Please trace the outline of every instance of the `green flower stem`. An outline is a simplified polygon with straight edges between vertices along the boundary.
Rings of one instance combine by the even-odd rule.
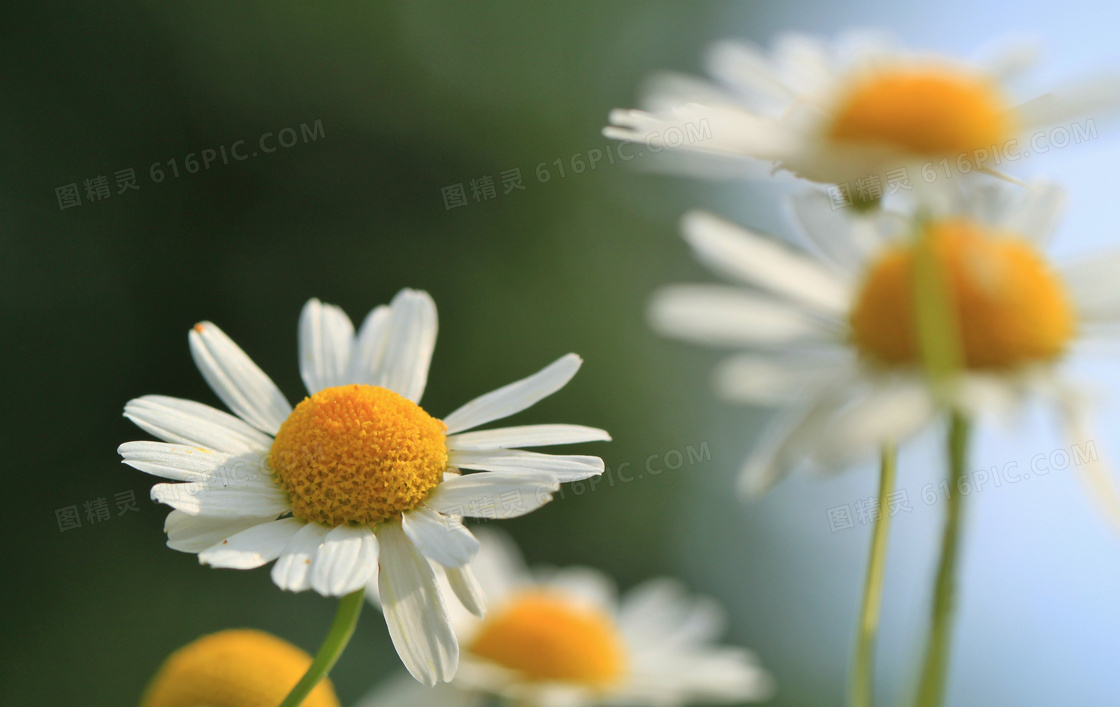
[[[345,649],[355,629],[364,601],[364,588],[343,597],[340,601],[337,612],[327,636],[307,671],[279,707],[298,707],[315,687],[331,670]]]
[[[949,492],[947,516],[942,542],[942,551],[936,581],[929,638],[916,704],[920,707],[939,707],[944,701],[953,616],[956,600],[955,581],[959,552],[963,496],[960,492],[960,482],[966,475],[965,467],[969,433],[969,423],[959,412],[951,415],[951,425],[948,439],[951,482]]]
[[[895,444],[889,443],[883,445],[881,452],[881,465],[878,504],[878,514],[873,527],[873,534],[858,632],[856,654],[851,681],[850,701],[853,707],[869,707],[873,704],[875,643],[880,620],[881,603],[890,523],[889,499],[895,487],[897,452]]]

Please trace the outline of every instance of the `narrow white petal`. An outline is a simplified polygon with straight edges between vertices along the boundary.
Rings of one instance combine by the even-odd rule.
[[[467,403],[444,418],[449,436],[496,420],[504,418],[526,409],[564,387],[580,368],[583,359],[571,353],[560,358],[537,373],[481,396]]]
[[[324,596],[342,596],[358,590],[368,582],[376,568],[378,553],[377,539],[373,531],[367,527],[338,526],[328,533],[312,564],[310,581],[312,589]]]
[[[916,432],[933,418],[938,408],[927,385],[921,380],[906,381],[889,381],[877,385],[864,398],[845,408],[819,439],[814,453],[819,461],[839,462],[850,461],[858,456],[873,453],[885,442],[901,442]]]
[[[596,441],[610,441],[611,437],[605,430],[577,425],[557,424],[542,424],[510,427],[463,433],[447,437],[446,441],[448,450],[485,450],[567,444]]]
[[[149,433],[167,442],[210,449],[229,454],[242,454],[252,452],[267,453],[272,443],[272,438],[249,425],[239,418],[198,402],[164,396],[150,395],[129,401],[125,407],[124,416]]]
[[[1011,207],[1004,214],[1000,224],[1003,228],[1031,241],[1041,248],[1048,244],[1064,213],[1067,200],[1065,191],[1059,185],[1039,181],[1030,183],[1021,194],[1017,190],[1012,192],[1017,197],[1012,200]]]
[[[353,347],[354,329],[349,317],[337,306],[322,303],[317,299],[311,299],[305,305],[300,316],[298,330],[300,373],[309,393],[314,394],[325,388],[339,386],[348,382],[351,352]]]
[[[286,518],[257,525],[228,537],[210,547],[199,554],[200,563],[217,567],[239,569],[251,569],[262,566],[278,557],[291,539],[303,527],[304,522],[294,518]]]
[[[213,516],[237,516],[267,518],[274,518],[290,510],[290,501],[281,488],[269,477],[241,481],[215,476],[203,482],[191,483],[161,483],[153,486],[150,495],[154,502],[165,504],[189,514]]]
[[[478,550],[479,542],[458,518],[441,514],[426,507],[422,506],[403,514],[401,523],[403,531],[413,544],[424,556],[446,567],[461,567],[472,559]]]
[[[682,219],[682,228],[686,241],[691,245],[698,260],[715,272],[725,275],[835,316],[842,316],[848,311],[850,291],[848,285],[812,260],[753,232],[703,212],[692,211]]]
[[[372,310],[364,320],[354,341],[351,359],[351,368],[348,378],[349,382],[372,385],[377,383],[376,377],[386,350],[391,316],[391,311],[388,305],[381,305]]]
[[[449,585],[464,608],[469,612],[480,619],[485,617],[486,607],[486,596],[470,565],[465,565],[461,567],[448,567],[444,569]]]
[[[251,425],[270,434],[275,434],[291,412],[291,406],[270,378],[217,326],[209,322],[197,323],[189,334],[190,349],[195,362],[206,381],[222,401],[236,414]]]
[[[275,584],[281,589],[296,592],[304,591],[310,588],[311,566],[330,528],[313,522],[304,524],[291,538],[283,549],[271,572],[271,576]]]
[[[191,515],[178,510],[172,510],[166,518],[164,528],[168,538],[168,548],[183,552],[198,553],[210,547],[216,543],[248,528],[268,521],[268,519],[249,517],[224,517]]]
[[[603,460],[599,457],[579,455],[550,455],[521,450],[500,449],[485,451],[454,451],[449,454],[449,463],[452,467],[495,472],[521,473],[526,472],[547,472],[558,482],[563,483],[581,480],[602,474],[605,468]]]
[[[717,392],[728,400],[765,405],[784,405],[812,394],[816,390],[836,380],[837,375],[851,369],[851,363],[843,360],[823,360],[819,358],[794,358],[745,354],[732,357],[720,363],[713,372],[713,384]]]
[[[419,402],[426,386],[428,372],[437,336],[438,322],[435,304],[427,292],[405,289],[398,293],[390,304],[391,316],[389,323],[385,353],[378,370],[376,385],[387,388],[414,402]]]
[[[817,188],[794,194],[790,201],[794,216],[806,238],[822,253],[851,277],[858,277],[865,266],[867,259],[877,252],[903,229],[910,227],[905,221],[892,214],[886,213],[872,215],[851,213],[851,209],[836,209],[827,193]]]
[[[709,285],[677,285],[663,288],[655,294],[649,308],[649,320],[652,327],[660,334],[711,345],[775,345],[824,338],[826,331],[822,324],[794,306],[753,294],[738,288]]]
[[[550,472],[482,472],[465,475],[447,480],[438,485],[426,503],[430,508],[447,515],[506,519],[524,515],[546,504],[559,489],[559,484]]]
[[[123,443],[116,451],[123,457],[122,462],[136,469],[149,474],[176,481],[197,482],[206,481],[213,475],[234,462],[238,457],[198,447],[147,441]]]
[[[426,559],[417,553],[398,523],[388,522],[379,527],[377,532],[380,543],[379,595],[389,632],[394,645],[406,668],[421,683],[432,687],[439,682],[449,682],[454,676],[458,665],[459,649],[443,599],[440,594],[433,569]]]

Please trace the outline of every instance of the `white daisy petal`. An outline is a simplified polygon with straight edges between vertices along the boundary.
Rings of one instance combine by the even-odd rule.
[[[481,451],[454,451],[449,453],[449,464],[456,468],[514,473],[531,472],[545,472],[561,483],[583,480],[603,473],[605,465],[601,458],[581,455],[551,455],[519,450],[500,449]]]
[[[706,213],[693,210],[681,220],[685,239],[693,248],[697,260],[716,272],[769,291],[834,316],[843,316],[848,310],[850,290],[848,285],[810,259],[758,234]]]
[[[820,439],[815,451],[819,461],[827,460],[834,465],[838,461],[851,460],[857,456],[879,448],[885,441],[901,442],[932,420],[937,413],[938,407],[926,382],[918,380],[896,381],[875,386],[870,393],[854,404],[843,409]]]
[[[167,545],[172,549],[183,552],[198,553],[231,536],[253,526],[268,522],[268,518],[238,517],[220,517],[191,515],[178,510],[171,510],[165,521],[164,530],[168,537]]]
[[[546,504],[559,489],[559,484],[551,473],[543,472],[479,472],[446,480],[438,485],[426,502],[429,507],[443,514],[474,517],[511,518],[526,514]]]
[[[259,524],[230,536],[199,553],[199,563],[221,568],[244,569],[253,569],[264,565],[278,557],[291,539],[304,525],[303,521],[291,517]]]
[[[388,305],[382,305],[377,307],[368,314],[354,340],[351,358],[351,368],[348,378],[349,382],[373,385],[377,383],[376,377],[385,353],[391,317],[391,311]]]
[[[322,303],[317,299],[311,299],[305,305],[300,315],[298,331],[300,373],[307,390],[312,395],[326,388],[339,386],[349,382],[350,360],[354,336],[353,326],[348,316],[339,307]]]
[[[781,405],[810,396],[817,390],[835,380],[837,376],[851,370],[851,362],[843,360],[823,360],[819,357],[811,358],[783,358],[745,354],[732,357],[720,363],[714,371],[713,382],[716,391],[728,400],[766,405]]]
[[[449,682],[456,672],[459,654],[458,646],[443,599],[440,594],[433,569],[426,559],[417,553],[399,524],[389,522],[379,527],[377,532],[380,543],[379,595],[386,621],[394,646],[410,674],[424,685],[433,686],[440,682]]]
[[[136,469],[149,474],[176,481],[196,482],[207,481],[216,473],[234,463],[239,457],[199,447],[170,444],[160,442],[140,441],[122,444],[117,451],[123,457],[122,462]]]
[[[221,400],[236,414],[251,425],[270,434],[275,434],[291,412],[292,408],[281,392],[266,374],[217,326],[209,322],[197,323],[189,334],[190,349],[195,362],[206,381]]]
[[[1001,220],[1000,226],[1042,247],[1048,244],[1064,213],[1067,200],[1065,191],[1056,184],[1037,181],[1029,184],[1023,195],[1015,199]]]
[[[235,516],[265,518],[273,518],[291,509],[287,495],[269,476],[257,480],[249,479],[242,481],[212,479],[202,483],[163,483],[154,485],[151,490],[151,497],[154,502],[165,504],[189,514],[209,516]]]
[[[391,317],[388,326],[386,349],[378,371],[376,385],[387,388],[414,402],[419,402],[426,386],[428,372],[437,334],[438,322],[435,304],[427,292],[405,289],[396,295],[390,305]]]
[[[470,564],[459,567],[445,567],[445,572],[449,585],[464,608],[473,615],[480,619],[485,617],[486,607],[486,596]]]
[[[1095,324],[1108,324],[1120,322],[1120,287],[1115,286],[1120,280],[1120,251],[1113,251],[1065,265],[1062,270],[1063,279],[1073,300],[1079,319]]]
[[[596,441],[611,441],[611,436],[605,430],[577,425],[557,424],[542,424],[510,427],[463,433],[447,437],[446,441],[448,450],[485,450],[568,444]]]
[[[219,452],[236,455],[254,452],[267,453],[272,443],[272,438],[247,424],[239,418],[198,402],[163,396],[149,395],[129,401],[125,407],[124,416],[149,433],[167,442],[210,449]]]
[[[777,345],[800,341],[826,339],[827,331],[821,323],[791,305],[783,304],[732,287],[705,285],[678,285],[664,288],[655,294],[649,308],[649,324],[661,334],[712,345]]]
[[[295,533],[284,547],[272,569],[271,576],[275,584],[282,590],[301,592],[310,588],[311,567],[322,544],[331,528],[313,522],[306,523]]]
[[[367,526],[353,527],[344,525],[333,528],[326,536],[312,563],[310,582],[312,589],[324,596],[342,596],[356,591],[366,585],[376,568],[378,553],[378,543],[374,532]]]
[[[446,567],[461,567],[470,561],[478,551],[479,542],[458,518],[441,514],[426,507],[422,506],[402,514],[401,526],[405,534],[417,549],[426,557]]]
[[[526,409],[564,387],[581,367],[582,359],[574,354],[567,354],[535,374],[488,393],[467,403],[444,418],[449,436],[496,420],[504,418]]]

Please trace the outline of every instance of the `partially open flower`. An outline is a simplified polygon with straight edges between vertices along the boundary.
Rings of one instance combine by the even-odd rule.
[[[276,707],[303,676],[312,661],[310,656],[298,648],[270,634],[255,630],[241,629],[223,631],[202,637],[173,653],[166,659],[146,689],[139,707]],[[340,707],[329,679],[323,679],[304,700],[303,707]]]

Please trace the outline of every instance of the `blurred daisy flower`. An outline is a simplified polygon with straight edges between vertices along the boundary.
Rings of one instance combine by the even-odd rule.
[[[1096,135],[1096,124],[1065,124],[1114,106],[1120,98],[1120,82],[1110,79],[1076,85],[1020,103],[1013,99],[1007,84],[1029,65],[1031,56],[1023,47],[1010,48],[985,63],[969,63],[942,56],[908,51],[870,34],[850,34],[830,43],[799,34],[781,37],[770,54],[751,44],[724,42],[712,46],[705,62],[717,85],[677,75],[653,80],[644,100],[645,110],[614,110],[604,135],[622,140],[665,142],[668,146],[725,158],[758,160],[816,182],[847,182],[869,176],[917,181],[920,169],[927,182],[941,167],[961,173],[992,169],[1032,151],[1032,138],[1046,145],[1047,128],[1064,127],[1066,144],[1078,129],[1086,140]]]
[[[650,307],[651,324],[660,333],[700,343],[752,350],[724,361],[714,373],[714,388],[729,400],[780,408],[780,413],[745,466],[741,479],[744,490],[755,495],[766,491],[792,466],[835,469],[921,430],[946,406],[969,418],[987,412],[1011,411],[1030,393],[1055,401],[1074,444],[1094,439],[1087,426],[1088,396],[1061,374],[1060,365],[1074,349],[1115,333],[1120,314],[1120,251],[1056,269],[1043,254],[1061,211],[1064,195],[1055,187],[1038,184],[1024,190],[997,185],[956,194],[937,214],[918,219],[882,209],[867,213],[833,210],[825,193],[814,191],[795,198],[794,211],[815,253],[800,252],[705,213],[692,212],[683,219],[683,234],[698,260],[737,285],[673,285],[658,292]],[[951,324],[959,331],[960,369],[945,389],[934,386],[923,364],[915,294],[916,252],[925,243],[947,284]],[[1100,482],[1103,461],[1085,465]]]
[[[460,610],[452,615],[464,645],[463,664],[453,683],[430,691],[407,679],[392,679],[359,702],[360,707],[400,707],[438,704],[448,707],[470,707],[487,704],[494,695],[510,704],[532,707],[587,707],[593,705],[656,705],[664,707],[694,703],[735,703],[767,699],[773,692],[772,680],[749,651],[715,643],[727,625],[722,608],[710,599],[690,596],[678,582],[668,579],[652,580],[617,598],[612,581],[599,571],[578,567],[530,572],[512,541],[499,532],[480,532],[481,548],[472,564],[491,604],[484,620]]]
[[[241,629],[223,631],[202,637],[175,652],[166,659],[148,686],[140,702],[140,707],[276,707],[312,663],[311,657],[300,649],[270,634],[254,630]],[[324,680],[304,699],[303,707],[339,707],[340,703],[329,680]]]
[[[228,336],[209,321],[196,325],[189,335],[190,351],[205,380],[235,416],[201,403],[163,396],[144,396],[127,403],[124,416],[164,442],[128,442],[118,449],[127,465],[174,482],[154,485],[151,498],[174,508],[165,523],[171,549],[198,554],[201,564],[247,570],[275,561],[270,576],[281,589],[341,597],[362,590],[380,564],[380,589],[390,634],[409,671],[426,684],[452,679],[459,651],[429,559],[446,568],[455,591],[474,607],[482,603],[467,565],[479,545],[461,517],[513,518],[547,504],[561,483],[601,474],[605,466],[598,457],[536,453],[518,448],[610,439],[606,431],[574,425],[536,425],[467,431],[524,410],[567,384],[581,366],[581,358],[569,353],[533,375],[475,399],[439,421],[419,406],[437,336],[436,307],[427,293],[405,289],[388,305],[373,309],[357,332],[341,309],[310,300],[298,321],[300,373],[310,395],[293,409],[277,387]]]

